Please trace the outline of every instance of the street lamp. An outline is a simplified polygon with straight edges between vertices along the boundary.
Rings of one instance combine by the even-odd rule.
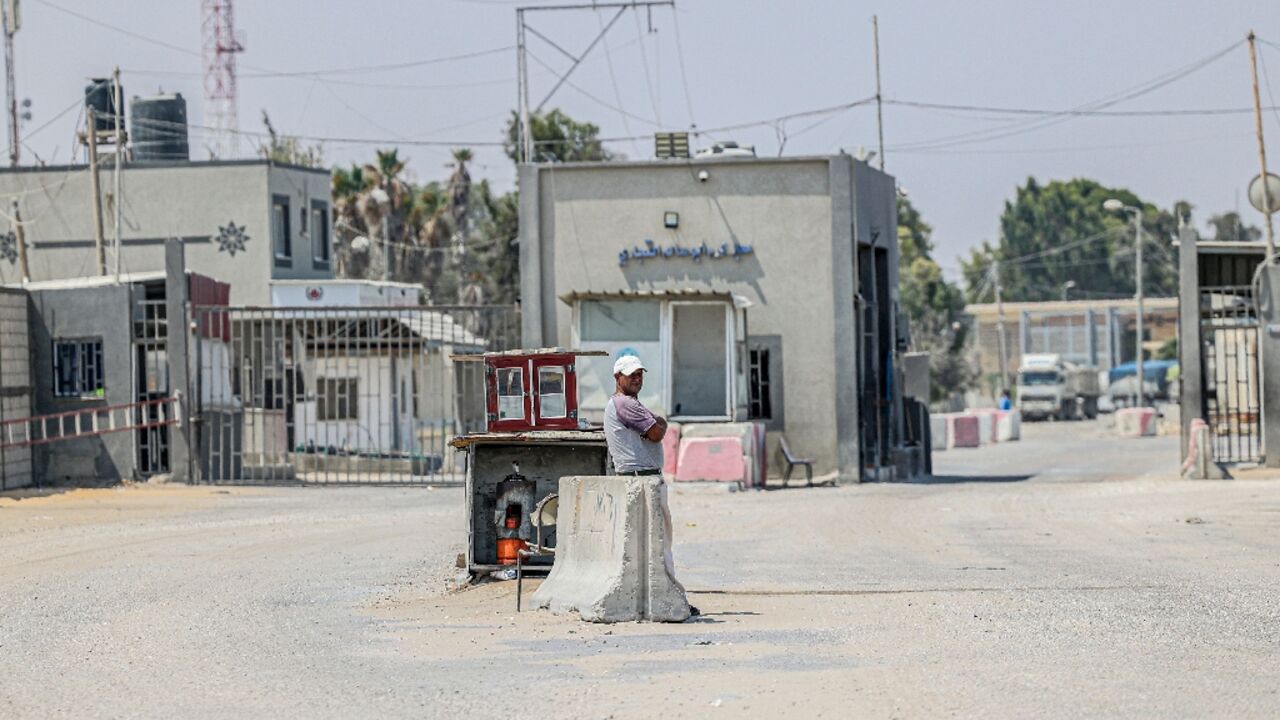
[[[1072,280],[1069,280],[1062,284],[1062,300],[1066,302],[1069,298],[1069,291],[1077,286],[1076,281]]]
[[[1136,407],[1145,407],[1145,379],[1143,361],[1143,344],[1144,324],[1143,301],[1143,229],[1142,224],[1143,214],[1139,207],[1126,205],[1118,199],[1112,198],[1103,202],[1103,208],[1109,212],[1127,212],[1133,215],[1135,227],[1135,241],[1136,321],[1136,378],[1137,382],[1136,397]]]

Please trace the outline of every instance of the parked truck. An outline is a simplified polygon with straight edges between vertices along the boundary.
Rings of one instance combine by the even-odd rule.
[[[1097,416],[1100,391],[1098,372],[1095,368],[1075,364],[1063,360],[1059,354],[1024,354],[1017,376],[1017,406],[1025,419],[1092,419]]]

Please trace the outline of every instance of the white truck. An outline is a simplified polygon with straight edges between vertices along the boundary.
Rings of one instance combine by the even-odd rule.
[[[1017,407],[1025,419],[1092,419],[1097,416],[1100,391],[1097,369],[1064,361],[1060,355],[1055,353],[1024,355],[1017,376]]]

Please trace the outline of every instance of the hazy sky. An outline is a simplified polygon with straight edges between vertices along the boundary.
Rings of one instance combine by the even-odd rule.
[[[627,12],[547,105],[599,124],[606,137],[649,136],[654,130],[729,126],[839,105],[875,94],[870,16],[879,15],[884,96],[888,100],[1061,111],[1115,96],[1238,45],[1222,58],[1157,90],[1108,107],[1107,111],[1247,108],[1252,105],[1245,35],[1251,27],[1264,39],[1280,44],[1280,9],[1258,0],[1127,2],[894,2],[678,0],[678,12],[663,7],[647,14]],[[440,140],[463,144],[500,141],[507,114],[516,103],[515,6],[540,3],[488,0],[336,2],[240,0],[235,17],[247,50],[240,58],[239,121],[242,131],[260,132],[263,108],[283,133],[345,138]],[[953,277],[958,257],[983,239],[995,239],[1002,204],[1029,175],[1044,180],[1085,176],[1126,188],[1162,206],[1189,199],[1200,224],[1212,213],[1239,208],[1252,223],[1262,220],[1248,205],[1242,188],[1258,170],[1253,115],[1056,117],[890,106],[883,109],[887,165],[934,228],[939,260]],[[201,72],[201,4],[196,0],[22,0],[23,26],[16,39],[17,95],[33,100],[33,119],[24,125],[25,160],[68,161],[77,110],[53,120],[80,98],[86,79],[122,67],[127,95],[181,91],[193,124],[204,124]],[[868,106],[714,134],[715,138],[755,144],[761,155],[776,155],[785,132],[784,154],[820,154],[876,147],[875,108]],[[530,13],[530,25],[573,53],[585,48],[612,12],[600,11]],[[531,86],[535,105],[556,80],[539,60],[562,71],[569,63],[554,47],[531,35]],[[475,146],[474,174],[508,190],[515,172],[499,147]],[[412,175],[421,180],[447,177],[447,147],[403,147]],[[260,76],[413,62],[485,51],[475,58],[396,69],[316,75]],[[329,141],[324,144],[327,161],[344,164],[372,157],[374,145]],[[1280,167],[1280,111],[1269,111],[1263,121],[1272,146],[1272,168]],[[1260,45],[1275,95],[1280,99],[1280,47]],[[57,6],[187,50],[164,47],[55,10]],[[653,142],[648,138],[610,144],[631,157],[649,157]],[[193,130],[193,145],[204,145],[204,132]],[[245,137],[240,150],[249,153],[256,139]]]

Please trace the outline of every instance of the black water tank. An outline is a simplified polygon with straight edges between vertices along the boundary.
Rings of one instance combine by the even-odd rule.
[[[133,98],[130,117],[132,128],[132,162],[184,161],[189,159],[189,149],[186,104],[181,94],[161,94],[147,98]]]
[[[115,91],[112,80],[108,78],[90,79],[91,84],[85,87],[85,107],[94,109],[96,116],[95,121],[96,129],[100,132],[115,132],[114,116],[122,115],[115,107]],[[119,95],[123,104],[124,92],[122,86]]]

